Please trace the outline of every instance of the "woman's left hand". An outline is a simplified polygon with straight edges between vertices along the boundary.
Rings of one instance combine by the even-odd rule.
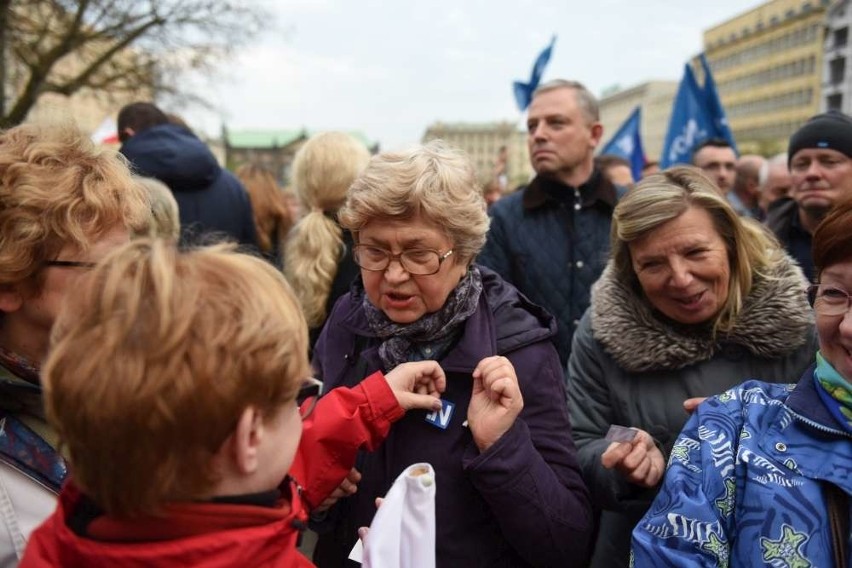
[[[473,388],[467,416],[469,425],[474,441],[481,452],[485,451],[498,440],[513,425],[516,418],[523,408],[523,400],[513,365],[506,357],[492,356],[480,361],[473,373]]]

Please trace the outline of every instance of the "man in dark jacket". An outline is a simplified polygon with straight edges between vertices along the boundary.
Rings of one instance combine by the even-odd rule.
[[[493,204],[490,213],[492,217],[487,243],[476,261],[493,269],[534,302],[544,307],[556,316],[558,331],[555,342],[563,365],[567,363],[574,329],[588,306],[591,286],[601,274],[608,256],[611,215],[618,196],[617,188],[603,177],[593,164],[594,151],[601,139],[603,132],[596,99],[581,83],[556,79],[543,85],[535,91],[528,113],[528,141],[531,163],[537,175],[527,187]]]
[[[834,204],[846,196],[852,196],[852,118],[838,111],[831,111],[813,117],[790,138],[788,153],[792,185],[792,197],[779,199],[770,206],[766,223],[786,248],[787,252],[800,264],[808,280],[813,282],[815,277],[811,250],[811,237],[812,233]]]
[[[124,106],[118,114],[119,137],[122,143],[120,151],[131,163],[135,171],[141,175],[158,179],[170,188],[178,204],[181,227],[181,243],[209,242],[221,237],[257,248],[257,238],[251,204],[246,190],[235,176],[220,166],[206,145],[185,127],[170,122],[166,114],[152,103],[138,102]]]

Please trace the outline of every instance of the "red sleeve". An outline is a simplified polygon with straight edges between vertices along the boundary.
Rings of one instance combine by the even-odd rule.
[[[353,466],[359,449],[373,450],[384,441],[392,423],[400,419],[405,412],[399,405],[396,398],[381,372],[375,372],[353,388],[338,387],[330,391],[319,400],[315,409],[303,424],[303,432],[298,452],[291,471],[292,476],[304,487],[303,497],[309,509],[318,505],[341,483]]]

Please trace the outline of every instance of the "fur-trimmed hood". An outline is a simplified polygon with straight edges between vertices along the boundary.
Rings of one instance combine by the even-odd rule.
[[[616,280],[613,264],[611,260],[592,290],[591,321],[593,335],[622,368],[629,372],[640,372],[658,369],[677,369],[712,358],[723,342],[741,345],[756,356],[770,358],[787,355],[803,345],[808,340],[813,318],[804,292],[805,280],[800,268],[786,254],[769,270],[770,278],[756,278],[750,293],[746,298],[733,330],[728,334],[720,335],[713,339],[710,327],[702,325],[678,325],[665,319],[627,284]]]

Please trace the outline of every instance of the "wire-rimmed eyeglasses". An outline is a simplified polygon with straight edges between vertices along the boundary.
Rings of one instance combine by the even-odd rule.
[[[379,272],[387,269],[391,261],[396,260],[407,273],[414,275],[432,275],[439,271],[442,263],[453,254],[452,248],[444,253],[431,249],[412,249],[404,250],[397,255],[386,249],[372,245],[360,244],[353,247],[353,257],[357,265],[365,270]]]
[[[323,387],[323,383],[319,380],[315,378],[307,378],[300,387],[297,394],[296,400],[300,415],[304,419],[308,417],[313,411],[318,401],[322,394]]]
[[[846,314],[852,304],[852,298],[847,291],[838,286],[829,284],[816,284],[810,286],[807,291],[808,299],[810,304],[818,314],[829,316],[836,316]]]

